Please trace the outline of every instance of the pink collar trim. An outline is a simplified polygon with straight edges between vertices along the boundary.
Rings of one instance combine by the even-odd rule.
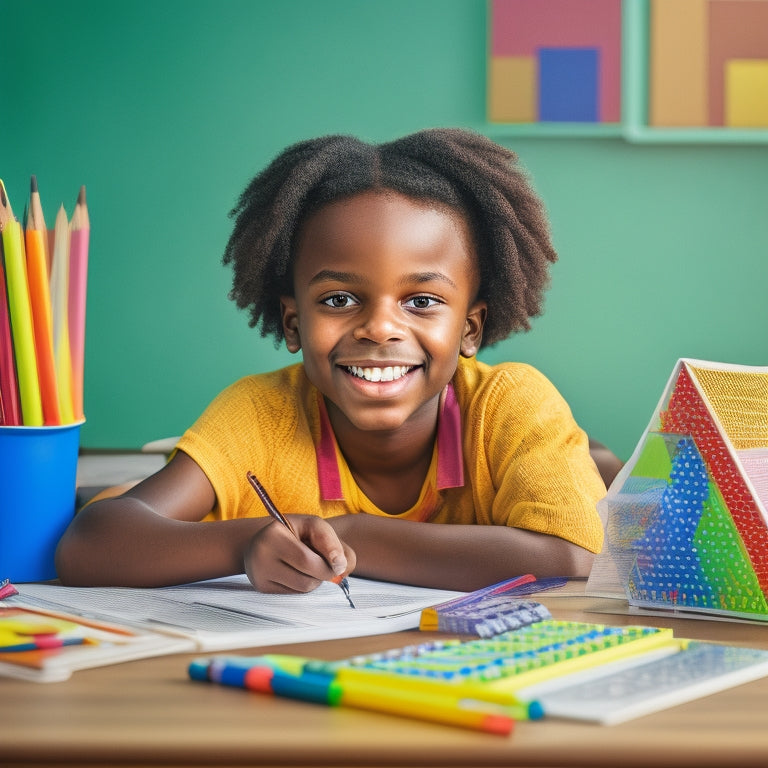
[[[437,490],[464,486],[464,479],[461,414],[453,385],[449,382],[442,399],[437,432]],[[344,499],[336,451],[336,440],[322,395],[318,391],[318,402],[320,421],[320,438],[316,446],[316,457],[321,498],[327,501]]]
[[[463,450],[461,414],[453,385],[450,382],[446,388],[438,422],[437,443],[438,448],[437,469],[437,490],[464,486]]]

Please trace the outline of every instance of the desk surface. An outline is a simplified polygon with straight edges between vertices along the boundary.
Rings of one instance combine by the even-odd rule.
[[[185,670],[192,655],[178,655],[77,672],[69,682],[48,684],[0,680],[0,762],[4,766],[78,765],[359,766],[611,766],[765,766],[768,762],[768,677],[654,714],[611,727],[552,720],[517,723],[512,737],[503,737],[356,710],[332,708],[257,695],[245,691],[189,681]],[[630,617],[601,611],[615,607],[617,602],[579,596],[544,596],[540,597],[555,617],[619,625],[632,623],[672,627],[678,636],[768,649],[768,626],[714,621]],[[406,645],[419,635],[415,632],[282,647],[283,652],[333,659]]]

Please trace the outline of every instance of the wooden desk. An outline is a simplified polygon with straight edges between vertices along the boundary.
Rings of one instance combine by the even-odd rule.
[[[562,721],[519,722],[509,738],[361,711],[331,708],[269,697],[187,680],[186,667],[192,656],[178,655],[79,672],[65,683],[45,684],[0,680],[0,765],[7,767],[52,765],[191,766],[470,766],[622,766],[697,766],[768,766],[768,678],[623,724],[609,727]],[[768,648],[768,627],[723,622],[633,617],[591,612],[613,604],[602,599],[540,596],[556,618],[615,624],[641,623],[674,628],[676,636]],[[290,653],[333,659],[405,645],[419,637],[416,632],[284,647]]]

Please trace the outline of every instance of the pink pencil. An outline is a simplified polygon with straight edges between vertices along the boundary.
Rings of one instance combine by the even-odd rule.
[[[7,426],[19,426],[22,422],[19,397],[15,369],[12,337],[7,300],[7,292],[3,254],[2,238],[0,236],[0,402],[2,409],[0,413],[0,424]]]
[[[90,225],[84,185],[80,190],[70,226],[70,255],[68,297],[68,319],[72,373],[72,394],[74,415],[76,420],[84,419],[83,395],[85,326],[88,259]]]

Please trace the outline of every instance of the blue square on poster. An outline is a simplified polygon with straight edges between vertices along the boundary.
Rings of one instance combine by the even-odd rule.
[[[599,52],[597,48],[540,48],[538,52],[539,64],[539,121],[576,122],[599,122]]]

